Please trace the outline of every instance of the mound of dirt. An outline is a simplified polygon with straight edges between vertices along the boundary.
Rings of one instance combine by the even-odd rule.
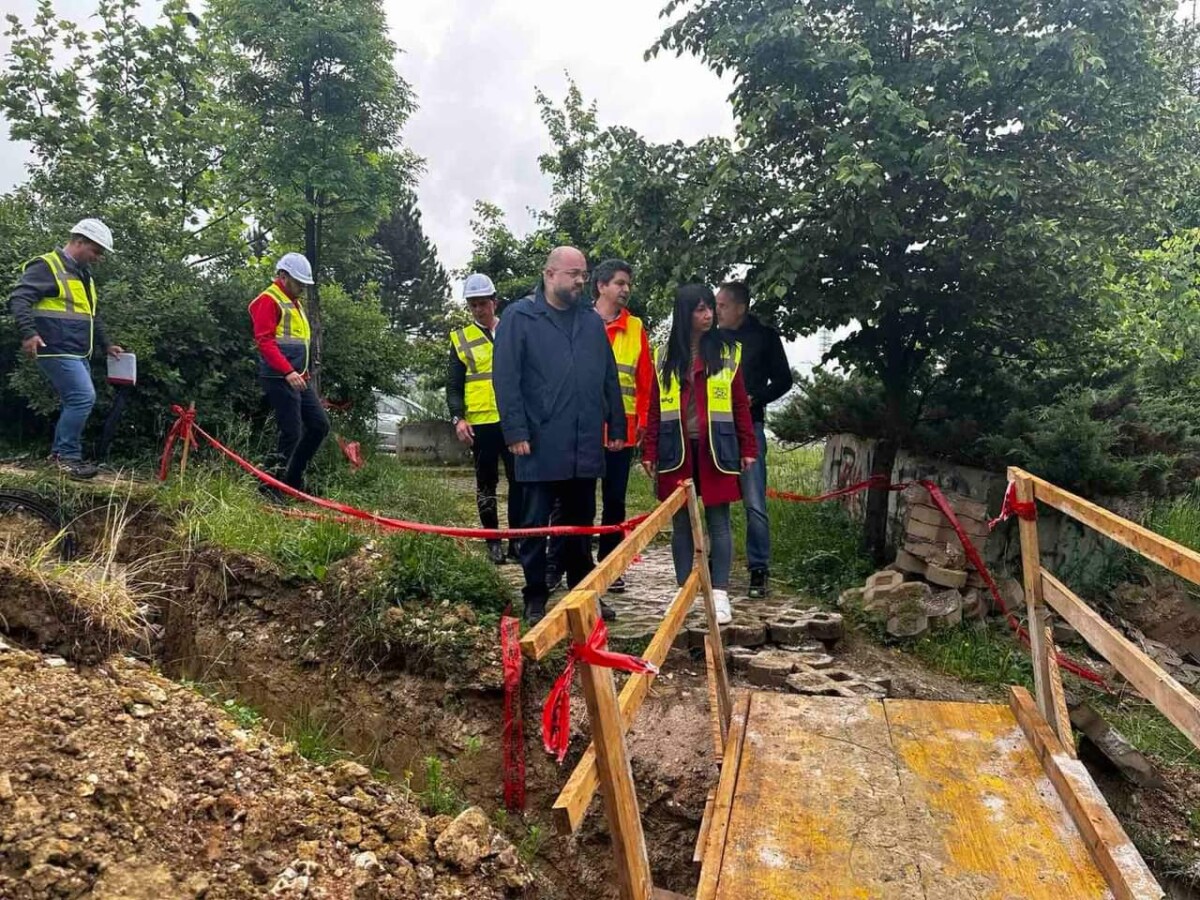
[[[296,756],[294,749],[257,729],[247,731],[202,697],[153,673],[143,662],[115,656],[96,669],[78,672],[62,660],[0,644],[0,897],[16,900],[92,897],[101,900],[210,900],[270,896],[366,900],[370,898],[500,898],[522,892],[531,879],[510,843],[494,831],[483,812],[471,808],[456,818],[425,818],[400,787],[377,782],[367,768],[346,760],[324,769]]]

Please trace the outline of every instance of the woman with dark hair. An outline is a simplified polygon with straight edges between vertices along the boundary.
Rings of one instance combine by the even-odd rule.
[[[732,557],[730,503],[741,500],[738,473],[754,464],[758,453],[749,400],[741,375],[741,346],[716,329],[714,292],[702,284],[686,284],[677,289],[669,342],[655,354],[655,375],[643,451],[643,468],[656,480],[659,499],[666,499],[684,479],[693,479],[704,507],[711,548],[711,568],[718,622],[725,625],[733,616],[728,594]],[[694,544],[686,507],[673,517],[672,549],[677,582],[682,585],[693,566]]]

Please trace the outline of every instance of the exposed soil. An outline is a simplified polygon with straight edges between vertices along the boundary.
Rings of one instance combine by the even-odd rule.
[[[377,804],[370,810],[339,804],[338,774],[294,758],[279,741],[256,733],[247,738],[201,697],[150,675],[143,665],[112,655],[100,666],[80,673],[35,662],[11,666],[25,695],[0,738],[0,772],[9,771],[15,797],[31,794],[42,808],[39,830],[23,838],[0,833],[0,897],[9,897],[3,878],[31,872],[38,840],[83,841],[54,835],[59,824],[100,800],[72,795],[68,788],[100,766],[115,779],[124,770],[138,787],[91,816],[106,823],[102,849],[85,848],[111,868],[131,856],[138,876],[155,885],[151,872],[179,856],[187,865],[167,868],[176,894],[160,889],[154,897],[243,897],[265,895],[300,854],[300,841],[318,840],[319,875],[305,883],[330,897],[371,896],[351,858],[369,848],[393,882],[379,896],[500,896],[524,877],[493,859],[467,874],[432,853],[413,853],[372,817],[380,809],[416,810],[404,790],[365,780],[357,787]],[[445,759],[448,779],[464,800],[493,815],[501,808],[501,677],[497,635],[467,607],[417,605],[389,610],[378,630],[364,630],[366,592],[379,557],[369,546],[337,566],[321,584],[284,582],[259,561],[206,549],[177,552],[169,521],[143,510],[122,540],[122,558],[159,554],[160,581],[171,586],[159,605],[152,653],[169,676],[201,682],[262,712],[281,736],[318,728],[330,743],[422,791],[426,757]],[[706,796],[717,782],[703,661],[690,652],[673,651],[630,733],[629,745],[656,886],[687,894],[695,891],[697,873],[691,861]],[[578,691],[572,701],[573,740],[565,766],[557,767],[541,749],[539,711],[561,661],[527,666],[524,689],[529,814],[507,817],[506,834],[536,856],[526,895],[551,898],[615,897],[609,840],[597,800],[578,835],[553,837],[548,811],[586,745],[587,715]],[[997,701],[1000,689],[970,685],[931,671],[916,658],[852,632],[834,654],[839,665],[870,677],[889,676],[894,697]],[[1200,787],[1191,770],[1181,766],[1166,791],[1136,790],[1099,772],[1102,788],[1125,823],[1179,845],[1192,841],[1187,811],[1200,803]],[[5,613],[16,610],[39,626],[8,627],[12,639],[94,662],[103,658],[95,634],[58,610],[39,584],[0,585]],[[19,896],[140,896],[99,891],[106,868],[80,854],[37,863],[69,870],[69,876]],[[168,697],[142,719],[130,713],[129,688],[136,678],[158,686]],[[352,845],[338,835],[348,812],[382,842]],[[57,744],[85,727],[96,748],[78,757],[59,752]],[[157,779],[178,795],[183,816],[156,811]],[[212,812],[230,788],[233,771],[254,794],[235,793],[245,806]],[[30,730],[37,735],[19,772],[7,755]],[[123,768],[130,746],[152,758],[145,773]],[[96,511],[78,527],[84,536],[104,518]],[[216,859],[205,856],[213,834],[220,835]],[[215,768],[226,780],[210,787],[204,780]],[[447,820],[430,820],[425,831],[436,836]],[[249,828],[269,815],[274,831]],[[77,721],[59,714],[81,707],[86,715]],[[75,892],[48,893],[72,878]],[[44,778],[45,766],[67,775]],[[0,689],[8,675],[0,659]],[[735,674],[734,689],[749,686]],[[1175,862],[1156,867],[1163,876]]]
[[[0,896],[14,900],[86,896],[108,900],[187,900],[281,896],[324,898],[501,898],[521,889],[529,880],[511,844],[493,832],[486,817],[478,811],[454,819],[426,819],[403,792],[373,780],[368,769],[352,761],[321,769],[297,757],[294,748],[257,729],[247,732],[195,693],[152,673],[144,663],[114,655],[95,669],[77,671],[62,659],[0,646],[0,743]]]

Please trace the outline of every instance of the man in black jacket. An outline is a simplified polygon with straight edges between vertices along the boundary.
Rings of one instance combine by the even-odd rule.
[[[720,328],[742,344],[742,373],[750,399],[752,416],[760,454],[755,465],[741,473],[740,482],[747,523],[746,548],[750,578],[749,597],[764,598],[769,591],[770,534],[766,500],[766,465],[765,410],[770,403],[784,396],[792,388],[793,378],[780,335],[749,313],[750,295],[745,282],[731,281],[722,285],[716,299],[718,322]]]

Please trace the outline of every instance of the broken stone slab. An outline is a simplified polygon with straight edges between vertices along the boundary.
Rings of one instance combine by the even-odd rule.
[[[809,695],[844,696],[843,692],[838,685],[819,672],[806,672],[793,673],[786,678],[786,687],[793,693]]]
[[[725,649],[730,670],[736,672],[744,672],[748,669],[750,661],[755,654],[753,650],[740,646],[732,646]]]
[[[958,544],[958,537],[954,530],[947,524],[939,526],[911,520],[906,525],[905,532],[906,538],[918,541],[923,541],[947,544]]]
[[[1141,786],[1151,788],[1162,788],[1165,783],[1157,770],[1147,758],[1133,747],[1126,737],[1113,727],[1088,705],[1082,703],[1069,711],[1072,725],[1085,735],[1088,741],[1130,781]]]
[[[932,595],[932,588],[924,582],[908,582],[879,595],[876,599],[876,603],[866,609],[879,615],[886,617],[908,610],[915,612],[923,612],[923,605]]]
[[[984,601],[981,592],[974,588],[967,588],[962,594],[962,616],[966,619],[980,620],[986,617],[989,607]]]
[[[930,562],[926,568],[925,577],[930,583],[941,587],[958,589],[966,586],[967,572],[960,570],[953,570]]]
[[[924,612],[928,621],[929,629],[936,630],[955,627],[961,624],[963,612],[963,597],[957,590],[947,590],[935,594],[924,604]]]
[[[923,612],[906,610],[888,617],[885,627],[888,634],[897,638],[915,638],[928,631],[928,618]]]

